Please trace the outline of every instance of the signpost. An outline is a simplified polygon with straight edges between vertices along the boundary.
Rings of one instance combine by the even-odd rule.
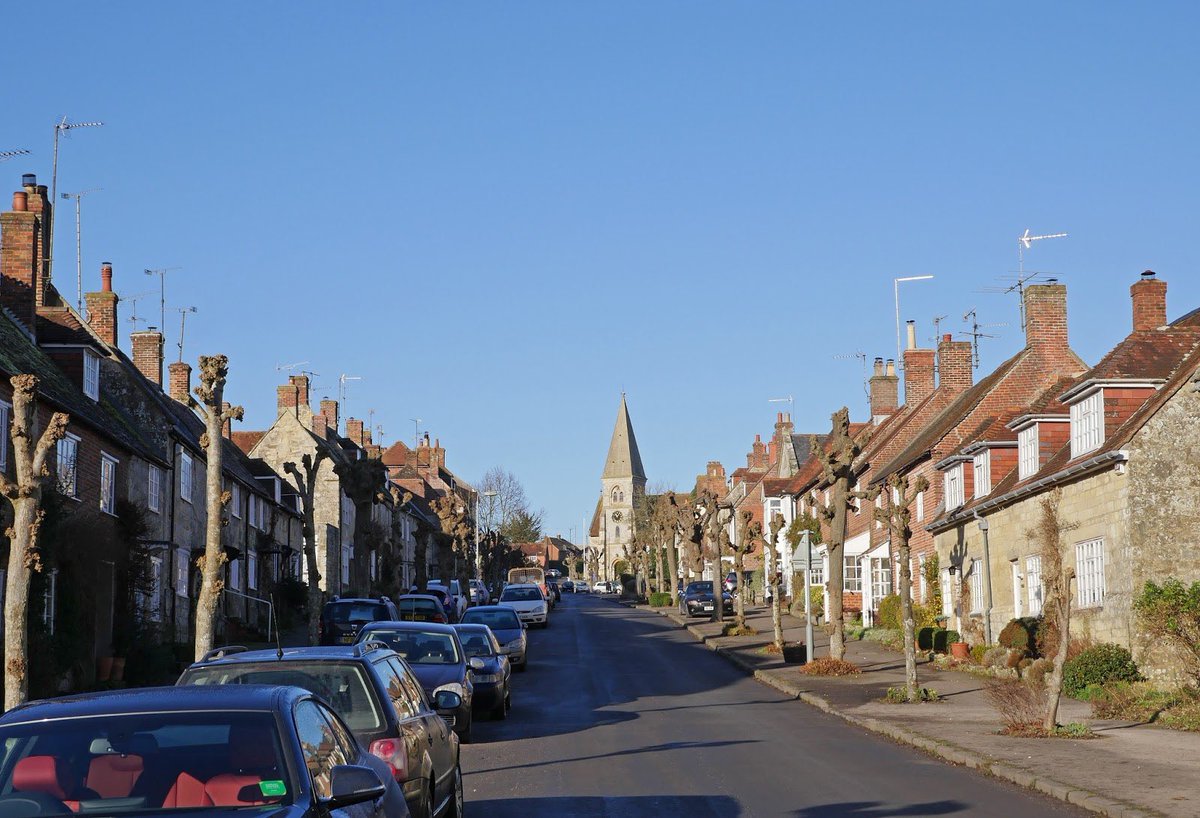
[[[805,529],[801,534],[801,539],[794,550],[791,561],[793,572],[803,572],[804,582],[805,631],[806,649],[806,661],[810,663],[814,660],[814,633],[811,606],[811,595],[810,591],[812,554],[811,543],[811,532]]]

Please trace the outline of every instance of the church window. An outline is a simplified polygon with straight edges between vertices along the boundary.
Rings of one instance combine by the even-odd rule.
[[[624,498],[622,489],[618,486],[612,490],[612,502],[617,503],[623,502]]]
[[[621,530],[619,525],[615,527],[615,539],[620,539],[621,535]]]

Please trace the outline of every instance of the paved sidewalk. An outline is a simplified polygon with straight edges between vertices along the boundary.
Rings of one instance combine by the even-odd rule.
[[[919,684],[935,689],[945,700],[939,703],[902,705],[880,702],[888,687],[904,684],[904,655],[873,641],[854,641],[847,644],[846,658],[864,670],[860,676],[841,678],[811,677],[760,649],[771,641],[770,611],[757,606],[748,612],[748,623],[760,633],[756,636],[720,637],[720,626],[706,620],[681,617],[675,609],[639,608],[654,611],[687,628],[696,638],[769,685],[860,726],[916,746],[952,762],[970,766],[1109,816],[1200,816],[1200,735],[1144,725],[1093,720],[1089,705],[1064,698],[1059,722],[1087,722],[1100,738],[1088,740],[1016,738],[998,735],[1000,721],[983,693],[983,679],[966,672],[940,670],[925,662],[918,665]],[[803,620],[785,616],[785,639],[790,645],[804,639]],[[828,636],[817,628],[816,656],[828,655]]]

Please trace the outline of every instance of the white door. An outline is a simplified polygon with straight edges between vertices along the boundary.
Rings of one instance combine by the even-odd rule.
[[[1010,564],[1011,568],[1012,586],[1014,613],[1014,618],[1021,618],[1023,615],[1022,609],[1023,595],[1023,579],[1018,560],[1012,560]]]

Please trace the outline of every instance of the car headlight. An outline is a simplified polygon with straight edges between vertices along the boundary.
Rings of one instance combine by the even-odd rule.
[[[437,687],[434,691],[434,698],[441,691],[449,691],[456,694],[465,701],[467,696],[466,690],[462,684],[458,683],[448,683]]]
[[[524,639],[518,639],[510,642],[505,645],[506,649],[511,650],[520,650],[524,645]]]
[[[474,681],[478,683],[499,683],[502,679],[502,675],[499,673],[476,673],[474,676]]]

